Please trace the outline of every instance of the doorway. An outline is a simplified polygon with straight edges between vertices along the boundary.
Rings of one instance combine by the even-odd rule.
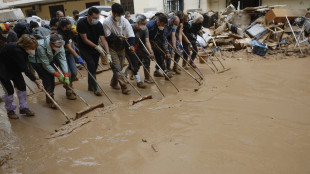
[[[61,10],[64,14],[65,17],[64,7],[63,5],[58,5],[54,6],[49,6],[50,15],[51,19],[55,17],[56,17],[56,12],[60,10],[60,12]]]
[[[226,6],[231,5],[229,4],[233,4],[237,10],[238,5],[238,1],[240,1],[240,9],[243,9],[247,7],[256,7],[261,5],[261,0],[227,0],[226,2]]]

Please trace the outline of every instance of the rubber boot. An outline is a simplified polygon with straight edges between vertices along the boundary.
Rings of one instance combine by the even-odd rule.
[[[126,95],[129,95],[130,91],[129,89],[128,89],[126,84],[122,84],[121,87],[122,93]]]
[[[182,62],[182,67],[186,70],[190,69],[188,67],[188,66],[187,62],[184,60]]]
[[[50,98],[46,95],[46,102],[50,107],[51,108],[56,110],[57,108],[57,107]],[[53,93],[49,93],[49,94],[54,100],[54,94]]]
[[[155,71],[154,72],[154,77],[164,77],[164,75],[157,70]]]
[[[181,72],[178,68],[176,64],[174,64],[173,69],[173,71],[177,74],[181,74]]]
[[[170,77],[170,80],[173,76],[171,72],[167,72],[166,70],[166,74],[167,76],[165,76],[165,80],[169,80]],[[169,78],[166,77],[168,76]]]
[[[146,88],[146,85],[142,82],[140,77],[139,72],[136,73],[138,74],[134,76],[135,79],[137,83],[137,87],[142,88]]]
[[[146,83],[150,84],[154,83],[150,76],[150,74],[148,72],[150,72],[150,68],[147,68],[147,72],[146,69],[144,69],[144,77],[145,75],[144,83]]]
[[[31,110],[27,108],[27,100],[26,102],[27,92],[25,91],[19,91],[18,89],[17,94],[19,101],[20,106],[19,110],[20,114],[25,114],[27,116],[34,116],[35,114],[35,113],[31,111]]]
[[[18,119],[19,117],[15,114],[14,110],[15,110],[17,106],[14,103],[13,105],[14,97],[13,95],[7,96],[8,95],[4,95],[2,96],[2,100],[5,104],[5,107],[7,111],[7,114],[10,119]]]
[[[114,89],[119,90],[120,88],[118,85],[118,81],[117,80],[112,78],[110,84],[110,86]]]
[[[67,99],[72,100],[76,100],[77,99],[76,95],[72,89],[71,89],[66,85],[64,85],[64,86],[66,90],[66,95]],[[73,88],[72,83],[70,85],[71,88]]]

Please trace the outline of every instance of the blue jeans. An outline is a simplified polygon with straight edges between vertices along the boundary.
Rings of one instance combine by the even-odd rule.
[[[68,68],[70,76],[71,81],[73,81],[73,79],[75,79],[77,75],[77,69],[75,59],[73,55],[72,54],[68,54],[67,56],[66,54],[67,65],[68,63]]]

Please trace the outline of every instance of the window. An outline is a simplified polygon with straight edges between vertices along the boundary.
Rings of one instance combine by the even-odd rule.
[[[238,5],[238,1],[240,1],[240,9],[243,9],[247,7],[256,7],[261,5],[261,0],[226,0],[226,6],[230,5],[228,4],[233,4],[237,10]]]
[[[93,6],[100,6],[100,2],[89,2],[91,3],[86,3],[86,8],[89,8]]]
[[[128,11],[132,14],[136,13],[134,11],[134,4],[133,0],[121,0],[121,4],[126,12],[127,11]]]
[[[61,10],[64,14],[65,17],[64,7],[63,5],[58,5],[54,6],[49,6],[49,9],[51,18],[57,17],[56,16],[56,12],[60,10],[60,12]]]
[[[166,1],[165,3],[167,8],[167,12],[169,12],[173,10],[179,11],[183,11],[184,9],[184,0],[164,0]]]
[[[27,10],[26,11],[26,16],[28,17],[32,17],[30,16],[36,15],[36,11],[31,9]]]

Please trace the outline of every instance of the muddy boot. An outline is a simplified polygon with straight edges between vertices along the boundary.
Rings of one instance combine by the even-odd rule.
[[[171,72],[166,72],[167,76],[165,76],[165,80],[168,80],[172,78],[173,76]],[[168,75],[169,78],[167,78]]]
[[[164,75],[157,70],[155,71],[154,72],[154,77],[164,77]]]
[[[127,87],[126,85],[122,85],[121,88],[123,94],[128,95],[129,95],[130,91]]]
[[[134,75],[134,77],[137,83],[137,87],[142,88],[146,88],[146,86],[141,80],[139,72],[136,73],[138,74]]]
[[[138,82],[137,85],[138,88],[142,88],[143,89],[147,87],[143,82]]]
[[[118,85],[118,81],[112,78],[111,83],[110,81],[110,86],[114,89],[119,90],[120,88]]]
[[[187,62],[183,60],[182,65],[182,67],[186,70],[190,69],[188,67],[188,66]]]
[[[70,87],[67,85],[63,85],[63,86],[66,90],[66,95],[67,99],[72,100],[76,100],[77,99],[76,95],[72,89],[73,87],[71,82]]]
[[[50,98],[46,95],[46,102],[50,107],[51,108],[56,110],[57,108],[57,107]],[[50,95],[54,100],[54,94],[50,94]]]
[[[132,71],[131,70],[129,74],[130,80],[134,80],[134,76]]]
[[[150,84],[154,83],[150,76],[150,74],[148,72],[150,72],[150,68],[147,68],[147,71],[144,69],[144,77],[145,75],[144,83],[146,83]]]
[[[196,68],[195,64],[194,64],[191,60],[189,64],[192,68]],[[194,61],[194,60],[193,59],[193,61]]]
[[[25,109],[20,109],[19,112],[21,114],[23,114],[29,117],[32,116],[34,116],[36,114],[28,108],[23,108]]]
[[[13,119],[19,119],[19,118],[12,109],[10,112],[9,110],[8,114],[7,112],[8,118]]]
[[[97,96],[102,96],[102,93],[100,91],[96,91],[93,93]]]
[[[179,70],[177,65],[174,65],[173,70],[176,74],[181,74],[181,71]]]
[[[70,89],[71,90],[66,90],[66,93],[67,99],[72,100],[76,100],[77,98],[74,92]]]

